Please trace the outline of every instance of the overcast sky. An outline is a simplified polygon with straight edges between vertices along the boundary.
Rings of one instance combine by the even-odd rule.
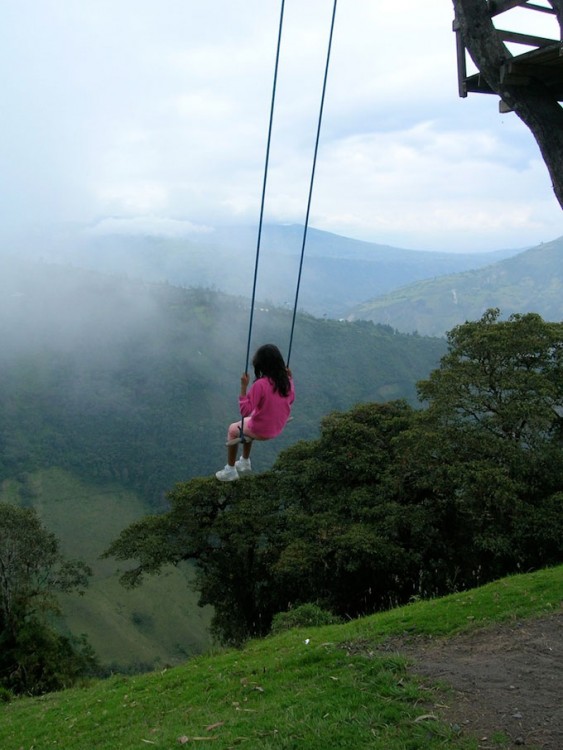
[[[280,4],[275,0],[3,0],[0,12],[0,62],[2,69],[0,136],[0,239],[6,248],[17,231],[49,231],[47,225],[72,222],[100,231],[149,232],[177,235],[208,231],[220,224],[255,224],[258,220]],[[451,0],[339,0],[311,213],[310,226],[356,238],[417,249],[480,251],[537,244],[563,235],[562,215],[535,140],[514,114],[499,114],[497,97],[472,94],[466,100],[458,97]],[[265,215],[266,222],[303,223],[333,0],[287,0]],[[549,15],[520,10],[511,13],[511,27],[558,35]]]

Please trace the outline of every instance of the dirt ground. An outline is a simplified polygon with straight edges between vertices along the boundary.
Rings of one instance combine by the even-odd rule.
[[[540,748],[544,750],[563,750],[563,612],[548,617],[511,623],[447,639],[435,639],[422,642],[386,645],[408,657],[414,671],[433,683],[437,681],[451,687],[452,691],[443,695],[443,701],[430,706],[430,712],[470,736],[477,738],[481,749],[498,748],[497,738],[501,732],[509,739],[508,747]]]

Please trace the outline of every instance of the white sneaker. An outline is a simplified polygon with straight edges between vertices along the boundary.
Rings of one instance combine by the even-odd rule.
[[[225,482],[237,480],[240,479],[236,468],[227,464],[222,470],[216,472],[215,476],[219,480]]]
[[[250,458],[245,458],[241,457],[240,459],[236,461],[235,466],[236,469],[239,474],[249,473],[252,471],[251,462]]]

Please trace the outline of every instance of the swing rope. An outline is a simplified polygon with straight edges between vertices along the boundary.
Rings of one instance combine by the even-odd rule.
[[[253,323],[260,253],[264,211],[271,143],[277,84],[284,15],[285,0],[282,0],[280,14],[272,90],[267,142],[263,179],[253,280],[247,346],[244,373],[248,372]],[[337,0],[334,0],[331,21],[321,98],[318,119],[313,159],[304,227],[295,297],[294,302],[286,366],[289,367],[290,358],[293,341],[307,235],[318,151],[331,52],[337,4]],[[244,417],[242,417],[239,429],[239,441],[243,443],[252,440],[244,435]]]
[[[337,4],[337,0],[334,0],[327,53],[319,112],[313,160],[310,181],[308,199],[304,227],[300,260],[293,311],[291,328],[286,365],[289,368],[295,326],[297,309],[305,250],[314,182],[321,127],[323,114],[330,59]]]
[[[271,100],[267,142],[264,169],[256,249],[249,322],[247,346],[244,372],[248,373],[256,293],[261,244],[261,240],[267,182],[270,153],[278,74],[284,15],[285,0],[281,0],[280,17],[279,22]],[[241,443],[251,440],[244,435],[244,415],[239,426],[239,439]]]
[[[270,151],[276,92],[283,24],[285,0],[282,0],[281,5],[275,64],[271,101],[268,134],[263,180],[256,252],[249,324],[247,348],[244,373],[248,372],[253,321],[256,293],[258,271],[263,220]]]
[[[244,372],[248,372],[256,295],[265,202],[275,104],[284,14],[285,0],[282,0],[280,14],[271,101],[267,143],[263,179],[255,260],[246,355]],[[312,167],[309,188],[297,281],[293,308],[286,366],[289,367],[291,353],[292,349],[304,258],[312,199],[318,152],[331,53],[337,6],[337,0],[334,0],[330,28],[323,83],[318,119]]]

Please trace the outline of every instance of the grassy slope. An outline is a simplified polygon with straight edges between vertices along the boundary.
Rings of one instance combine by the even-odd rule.
[[[368,747],[377,750],[417,750],[477,748],[476,742],[453,734],[428,716],[429,692],[422,690],[401,657],[372,654],[369,649],[389,636],[405,634],[447,635],[501,621],[536,616],[558,610],[563,597],[563,566],[533,574],[511,577],[471,591],[405,607],[338,626],[292,631],[249,644],[244,650],[197,657],[181,667],[132,678],[118,677],[86,687],[34,699],[20,699],[0,707],[0,745],[3,749],[63,747],[72,750],[94,747],[98,750],[126,750],[142,747],[170,748],[183,744],[211,742],[216,750],[234,747],[286,748],[305,747],[309,750]]]
[[[31,500],[46,527],[60,539],[62,552],[66,557],[82,559],[92,567],[94,575],[84,596],[69,595],[60,598],[66,622],[72,634],[86,633],[101,662],[124,667],[144,665],[150,667],[178,662],[207,648],[210,642],[208,631],[210,609],[197,607],[197,595],[189,586],[190,570],[170,569],[169,574],[150,579],[141,587],[132,591],[125,590],[118,582],[115,560],[99,560],[102,553],[123,528],[146,514],[146,504],[134,494],[117,485],[91,485],[60,469],[52,469],[33,473],[28,483],[32,490]],[[17,501],[17,483],[10,481],[3,484],[0,500]]]

